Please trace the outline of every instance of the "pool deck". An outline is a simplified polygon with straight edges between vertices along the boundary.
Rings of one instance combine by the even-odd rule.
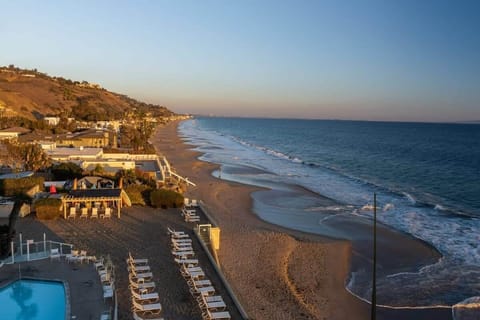
[[[154,276],[153,280],[157,285],[156,290],[159,294],[162,307],[161,317],[167,320],[202,320],[201,311],[196,300],[190,294],[188,285],[181,275],[179,269],[171,253],[170,237],[167,231],[167,227],[187,232],[191,236],[196,256],[208,279],[210,279],[218,294],[222,295],[232,319],[242,319],[240,314],[193,232],[193,224],[183,221],[179,209],[164,210],[145,207],[122,208],[122,219],[80,219],[41,221],[32,216],[18,219],[16,227],[17,235],[21,232],[24,239],[33,239],[40,242],[45,232],[47,240],[57,241],[75,245],[74,249],[87,250],[87,254],[96,256],[109,255],[115,266],[115,284],[118,301],[118,320],[132,319],[131,305],[126,260],[129,251],[137,258],[148,258]],[[72,319],[100,319],[100,313],[104,311],[102,289],[93,265],[60,263],[48,259],[31,263],[54,278],[66,280],[71,285],[72,297]],[[18,277],[18,265],[14,265],[6,265],[0,269],[0,279]],[[209,222],[200,209],[201,223]],[[64,266],[57,271],[53,268],[57,263]],[[97,307],[88,305],[89,301],[97,302]],[[85,284],[95,279],[91,288]],[[84,269],[87,273],[80,276]],[[27,264],[22,262],[22,269]],[[10,270],[7,276],[6,270]]]
[[[104,302],[103,297],[103,292],[99,277],[92,264],[86,263],[69,263],[63,260],[55,260],[46,259],[42,260],[18,263],[11,265],[4,265],[0,270],[0,287],[3,287],[15,280],[19,279],[19,273],[21,273],[22,278],[48,280],[55,280],[67,282],[68,286],[67,294],[70,296],[67,300],[67,311],[69,302],[70,308],[70,319],[100,319],[101,313],[109,308],[109,301]]]

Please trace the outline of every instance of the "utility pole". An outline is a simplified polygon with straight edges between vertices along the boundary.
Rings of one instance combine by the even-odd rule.
[[[376,266],[377,260],[376,255],[377,251],[376,244],[376,213],[377,208],[376,197],[376,193],[374,193],[373,224],[373,276],[372,287],[371,308],[371,320],[376,320]]]

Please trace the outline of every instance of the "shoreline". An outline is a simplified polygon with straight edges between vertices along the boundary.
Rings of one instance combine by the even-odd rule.
[[[319,290],[315,291],[315,295],[325,298],[321,308],[323,312],[319,313],[304,301],[313,298],[306,295],[296,299],[303,308],[310,311],[310,315],[305,314],[306,318],[318,318],[328,315],[328,319],[368,319],[370,311],[370,305],[349,291],[346,286],[355,252],[350,241],[291,229],[265,221],[253,212],[253,193],[266,189],[259,187],[219,179],[211,174],[221,165],[197,159],[203,153],[191,150],[196,146],[187,144],[178,134],[178,124],[181,122],[177,121],[159,129],[154,134],[154,141],[159,153],[166,155],[180,174],[188,176],[192,181],[198,184],[197,188],[188,191],[186,195],[200,198],[205,201],[209,210],[219,222],[222,229],[222,241],[233,248],[236,243],[230,238],[239,233],[231,229],[232,223],[241,230],[247,226],[255,233],[262,232],[271,232],[277,237],[292,237],[292,241],[301,243],[295,245],[298,252],[302,246],[312,246],[319,250],[323,259],[321,270],[334,279],[323,278],[323,282],[330,282],[323,292]],[[424,307],[412,309],[379,307],[377,313],[380,319],[401,319],[407,317],[411,319],[426,319],[432,317],[438,319],[451,319],[451,309]],[[243,189],[239,193],[242,204],[242,223],[240,224],[232,217],[226,205],[232,201],[231,197],[226,199],[218,193],[227,189]],[[239,282],[245,286],[245,279],[234,275],[236,266],[232,263],[236,260],[225,250],[220,250],[220,259],[223,265],[227,266],[226,271],[227,278],[231,281],[236,292],[243,291]],[[293,278],[293,283],[288,284],[292,296],[299,292],[295,288],[295,280],[309,282],[311,279],[296,280],[300,276],[292,270],[304,268],[301,260],[294,263],[286,259],[290,269],[286,271],[288,276],[285,281],[290,282]],[[244,295],[240,293],[240,299],[250,315],[261,316],[250,309],[254,304],[243,300]],[[440,257],[436,248],[425,242],[411,236],[413,241],[426,245]],[[205,192],[204,187],[215,190],[214,196]],[[261,315],[262,319],[275,318],[272,313],[268,313],[269,316]],[[338,312],[347,306],[348,312]],[[296,255],[290,251],[289,258]],[[406,234],[398,232],[403,238]],[[418,267],[425,264],[417,262]],[[221,213],[223,209],[229,214]],[[383,227],[389,229],[388,225]]]
[[[349,271],[351,246],[348,241],[338,240],[293,230],[270,224],[262,220],[252,212],[253,200],[250,193],[263,189],[260,188],[214,178],[211,174],[219,165],[198,160],[199,152],[191,150],[194,146],[185,144],[177,132],[178,121],[158,129],[151,140],[159,153],[166,156],[178,173],[189,178],[198,186],[187,191],[186,196],[203,200],[209,212],[219,223],[222,238],[219,255],[223,272],[249,315],[253,319],[349,319],[356,320],[367,319],[370,307],[357,299],[345,290],[344,281]]]

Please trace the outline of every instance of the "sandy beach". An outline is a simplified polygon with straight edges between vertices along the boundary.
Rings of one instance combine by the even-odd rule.
[[[330,239],[285,229],[264,222],[251,212],[252,201],[250,194],[258,189],[253,187],[212,178],[211,173],[218,166],[197,160],[199,153],[189,150],[193,147],[183,143],[177,134],[177,123],[172,123],[159,129],[151,140],[159,152],[167,157],[178,173],[191,179],[198,187],[188,189],[187,196],[203,200],[221,228],[222,232],[219,256],[222,269],[251,319],[368,319],[369,306],[351,296],[344,288],[344,282],[348,272],[351,249],[349,242]]]
[[[187,177],[198,185],[187,191],[186,196],[203,200],[222,230],[222,241],[219,255],[222,269],[247,312],[252,319],[370,319],[370,305],[356,298],[346,291],[345,284],[352,258],[359,255],[353,251],[351,242],[308,234],[280,227],[264,222],[253,213],[251,193],[261,189],[215,178],[210,173],[217,169],[217,165],[198,160],[199,153],[191,150],[192,146],[185,144],[177,134],[177,122],[158,129],[151,140],[159,153],[166,156],[179,174]],[[404,235],[381,228],[382,243],[388,244],[381,251],[393,250],[386,260],[395,263],[407,263],[416,257],[425,256],[421,263],[438,259],[438,253],[429,246]],[[387,309],[378,309],[379,319],[451,319],[450,309],[397,310]],[[409,252],[415,252],[403,259],[396,257]],[[390,248],[392,243],[403,243]]]
[[[198,186],[188,189],[186,196],[202,200],[210,214],[221,228],[221,242],[219,256],[222,270],[250,319],[266,320],[271,319],[337,319],[362,320],[370,318],[370,305],[356,298],[344,288],[352,263],[369,259],[368,255],[360,255],[352,242],[325,237],[288,229],[265,222],[252,212],[252,192],[264,190],[258,188],[215,178],[210,174],[219,166],[198,160],[199,153],[191,150],[192,146],[183,143],[177,133],[178,121],[159,128],[151,139],[158,153],[166,156],[178,173],[194,182]],[[48,240],[57,240],[72,244],[78,249],[87,250],[89,255],[109,255],[116,266],[116,284],[119,302],[120,319],[130,319],[131,315],[125,258],[130,250],[136,257],[149,259],[161,299],[164,319],[201,319],[200,310],[190,295],[188,287],[179,272],[170,252],[167,227],[191,232],[193,225],[182,221],[179,209],[162,210],[144,207],[123,208],[122,219],[100,220],[66,220],[40,221],[31,216],[18,220],[17,231],[32,239],[41,239],[45,231]],[[408,265],[413,262],[424,263],[438,258],[438,253],[426,244],[381,226],[379,233],[381,245],[379,249],[387,263]],[[451,320],[451,309],[398,310],[378,308],[377,319],[393,320],[408,319],[428,319]],[[208,277],[226,301],[233,319],[241,319],[240,313],[236,309],[209,262],[199,243],[194,243],[197,256]],[[339,222],[346,225],[344,229],[365,238],[370,227]],[[370,246],[371,242],[359,242],[365,246]],[[416,261],[420,255],[424,260]],[[202,223],[207,222],[203,216]]]

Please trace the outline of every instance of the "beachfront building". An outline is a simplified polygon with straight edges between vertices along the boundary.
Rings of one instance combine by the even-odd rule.
[[[115,175],[118,171],[123,170],[134,170],[136,167],[135,161],[126,160],[106,159],[96,159],[94,160],[85,160],[80,163],[81,168],[86,171],[93,171],[100,167],[102,172],[111,175]]]
[[[51,150],[45,150],[48,156],[55,162],[72,162],[80,165],[82,161],[89,160],[93,160],[100,159],[103,154],[103,148],[86,148],[82,147],[76,148],[66,148],[64,147],[60,148],[56,148]]]
[[[25,128],[19,127],[11,127],[13,128],[9,128],[1,130],[0,131],[0,140],[7,139],[17,139],[19,136],[27,133],[31,131],[30,130]]]
[[[48,117],[44,117],[43,119],[48,125],[53,126],[57,126],[60,122],[60,117],[54,117],[46,116]]]
[[[61,147],[73,147],[77,148],[81,147],[88,148],[101,148],[108,147],[117,148],[117,135],[115,131],[100,129],[89,129],[83,131],[72,133],[54,135],[52,134],[26,134],[19,138],[19,141],[25,143],[44,143],[48,142],[55,143],[56,146]]]

